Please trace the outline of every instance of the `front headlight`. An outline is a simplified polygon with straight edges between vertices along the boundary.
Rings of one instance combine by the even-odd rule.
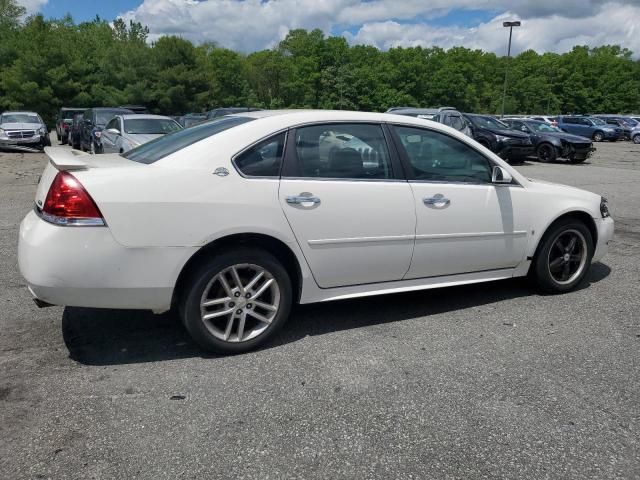
[[[496,139],[498,142],[502,142],[509,141],[511,137],[499,135],[496,135]]]
[[[46,127],[42,127],[39,129],[39,133],[42,135],[46,135],[48,132]]]
[[[603,218],[605,218],[610,217],[610,213],[607,200],[605,197],[601,197],[600,207],[600,211]]]
[[[4,136],[5,134],[5,130],[0,128],[0,136]]]
[[[608,127],[604,127],[602,130],[606,132],[613,132],[614,130],[614,128]]]

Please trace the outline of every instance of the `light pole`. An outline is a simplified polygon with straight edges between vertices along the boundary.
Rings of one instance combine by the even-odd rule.
[[[507,86],[507,79],[508,71],[510,60],[510,53],[512,37],[512,33],[513,27],[517,27],[521,26],[521,21],[513,21],[511,22],[503,22],[503,27],[509,27],[510,31],[509,36],[508,48],[507,59],[507,64],[505,68],[505,76],[504,81],[503,94],[501,114],[501,118],[505,117],[504,116],[505,105]]]

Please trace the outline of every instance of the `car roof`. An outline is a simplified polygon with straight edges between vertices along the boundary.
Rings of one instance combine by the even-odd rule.
[[[1,115],[8,114],[19,114],[34,115],[38,116],[39,115],[35,112],[29,111],[6,111],[1,113],[3,114]]]
[[[170,117],[161,115],[145,114],[136,114],[126,113],[128,114],[116,115],[126,120],[127,119],[165,119],[174,120]]]
[[[83,111],[87,109],[86,107],[63,107],[59,110],[62,111]]]

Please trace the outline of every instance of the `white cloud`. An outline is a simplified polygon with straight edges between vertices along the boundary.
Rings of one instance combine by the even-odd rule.
[[[48,0],[18,0],[18,4],[26,8],[27,12],[27,16],[38,12],[48,3]]]
[[[514,52],[532,48],[538,51],[566,51],[576,44],[600,45],[605,44],[619,44],[632,50],[640,56],[640,0],[480,0],[268,0],[144,0],[139,7],[122,15],[125,20],[137,20],[149,26],[152,39],[168,34],[175,34],[197,42],[213,41],[223,46],[242,51],[252,51],[273,46],[293,28],[319,28],[326,32],[344,29],[350,42],[371,44],[384,49],[393,46],[436,45],[447,47],[458,45],[504,53],[506,35],[501,23],[506,18],[522,18],[523,26],[514,30]],[[471,27],[463,26],[438,27],[429,23],[429,19],[445,15],[452,9],[487,10],[496,14],[490,22]],[[352,35],[346,30],[358,30]]]

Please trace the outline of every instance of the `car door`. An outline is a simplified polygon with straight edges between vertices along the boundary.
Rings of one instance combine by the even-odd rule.
[[[507,123],[511,129],[520,131],[530,136],[531,141],[534,146],[538,144],[540,140],[540,135],[536,132],[529,128],[524,122],[517,120],[512,120]]]
[[[116,129],[120,133],[120,126],[119,117],[115,117],[109,121],[104,128],[101,133],[101,141],[104,153],[109,153],[118,152],[116,143],[119,135],[119,133],[115,133]],[[114,130],[113,132],[109,130]]]
[[[406,170],[413,193],[416,212],[416,241],[411,267],[405,278],[422,278],[512,268],[524,260],[528,234],[528,221],[524,190],[519,184],[505,185],[495,185],[491,183],[494,163],[469,144],[443,133],[427,129],[397,125],[393,127],[394,137]]]
[[[413,248],[416,217],[413,196],[395,152],[389,148],[384,126],[373,123],[325,123],[296,128],[289,133],[279,192],[281,206],[318,285],[323,288],[401,280],[409,268]],[[335,138],[344,139],[335,143]]]

